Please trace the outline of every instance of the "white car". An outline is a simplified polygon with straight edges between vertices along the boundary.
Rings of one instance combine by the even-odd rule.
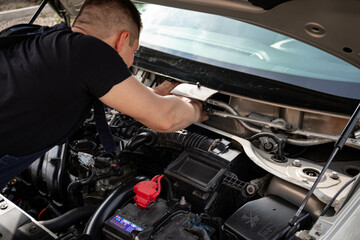
[[[143,84],[153,87],[166,80],[184,83],[175,88],[174,93],[202,100],[210,117],[208,121],[177,132],[166,134],[152,131],[130,118],[112,109],[107,109],[107,119],[118,146],[117,154],[106,155],[99,141],[92,116],[87,119],[82,127],[64,144],[53,148],[3,189],[0,204],[0,239],[235,239],[334,239],[358,239],[360,235],[360,194],[358,177],[360,170],[360,126],[354,113],[353,128],[348,129],[344,145],[332,161],[328,169],[323,169],[344,129],[359,104],[360,94],[360,1],[348,0],[294,0],[290,1],[222,0],[147,0],[135,3],[141,13],[144,26],[140,38],[140,48],[135,55],[132,72]],[[67,23],[76,15],[83,1],[79,0],[49,0],[48,2]],[[308,194],[315,181],[317,185],[312,194]]]

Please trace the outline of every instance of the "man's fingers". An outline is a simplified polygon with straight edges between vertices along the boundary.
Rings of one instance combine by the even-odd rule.
[[[200,111],[199,112],[199,117],[198,122],[202,122],[208,120],[209,118],[209,117],[203,109],[203,105],[201,101],[193,99],[191,99],[191,103],[196,104]]]
[[[163,96],[169,95],[172,90],[178,85],[181,83],[176,82],[172,82],[165,80],[165,81],[153,89],[156,94]]]
[[[209,117],[205,111],[201,111],[201,114],[199,122],[201,122],[205,121],[209,119]]]
[[[189,103],[193,104],[196,109],[196,113],[199,115],[197,120],[198,122],[202,122],[208,120],[209,118],[209,117],[205,111],[203,109],[203,105],[201,101],[195,99],[191,99],[187,97],[179,96],[175,95],[183,101]]]

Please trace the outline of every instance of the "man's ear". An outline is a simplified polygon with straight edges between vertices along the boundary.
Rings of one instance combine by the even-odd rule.
[[[125,43],[129,41],[130,33],[128,31],[124,31],[120,33],[118,33],[115,45],[115,50],[118,51],[123,47]]]

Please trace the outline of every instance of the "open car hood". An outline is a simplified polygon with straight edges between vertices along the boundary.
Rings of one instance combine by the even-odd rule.
[[[220,15],[240,20],[246,22],[286,35],[316,47],[336,56],[357,67],[360,68],[360,30],[359,26],[360,18],[360,1],[350,0],[298,0],[286,1],[282,0],[262,1],[253,0],[249,1],[237,0],[233,1],[221,0],[141,0],[144,2],[214,14]],[[69,17],[76,15],[84,0],[53,0],[49,2],[58,10],[65,10]]]
[[[164,133],[150,129],[124,113],[105,106],[105,117],[117,147],[116,152],[107,154],[96,130],[94,111],[90,112],[82,125],[61,145],[55,146],[16,178],[10,181],[0,194],[0,239],[64,239],[78,239],[90,236],[94,239],[274,239],[295,238],[323,240],[358,239],[360,215],[360,122],[346,141],[338,138],[343,131],[349,133],[351,129],[347,122],[359,102],[360,30],[360,0],[219,0],[141,0],[174,8],[139,3],[144,25],[140,40],[141,46],[134,55],[134,63],[130,70],[139,82],[150,88],[158,86],[167,80],[182,84],[173,90],[174,94],[202,100],[209,119],[174,132]],[[81,7],[83,0],[48,0],[69,25]],[[306,43],[291,40],[296,45],[280,46],[289,39],[282,34]],[[334,151],[334,142],[338,146],[345,144],[341,152]],[[78,76],[65,68],[71,81]],[[5,156],[0,162],[4,165],[13,157]],[[254,6],[255,2],[265,2],[267,6]],[[253,24],[276,32],[270,32],[248,24]],[[131,97],[121,104],[133,104]],[[250,31],[242,26],[254,28],[260,31]],[[53,118],[45,117],[44,121],[52,122]],[[332,56],[317,49],[322,49],[337,57]],[[307,193],[317,184],[315,191]],[[175,8],[198,11],[193,12]]]

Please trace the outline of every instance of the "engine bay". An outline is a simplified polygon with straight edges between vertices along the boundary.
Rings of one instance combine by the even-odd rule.
[[[48,234],[44,231],[43,239],[260,239],[284,239],[289,220],[295,213],[319,174],[337,139],[348,120],[348,116],[286,106],[221,92],[206,100],[205,108],[211,116],[209,120],[172,133],[159,133],[145,127],[133,119],[110,108],[106,108],[106,118],[117,145],[117,151],[112,154],[105,153],[96,129],[93,113],[89,115],[82,126],[63,144],[53,148],[7,185],[1,192],[13,208],[20,208],[39,225],[43,226],[55,234]],[[321,215],[333,216],[339,211],[353,183],[347,184],[360,172],[360,131],[358,125],[344,148],[326,172],[300,217],[298,234],[307,234],[315,219]],[[133,68],[133,74],[144,84],[153,88],[163,81],[166,77],[138,68]],[[37,231],[23,230],[18,234],[22,225],[12,231],[7,239],[40,239]],[[0,211],[0,218],[16,222],[16,215]],[[339,196],[324,213],[325,207],[338,192]]]

